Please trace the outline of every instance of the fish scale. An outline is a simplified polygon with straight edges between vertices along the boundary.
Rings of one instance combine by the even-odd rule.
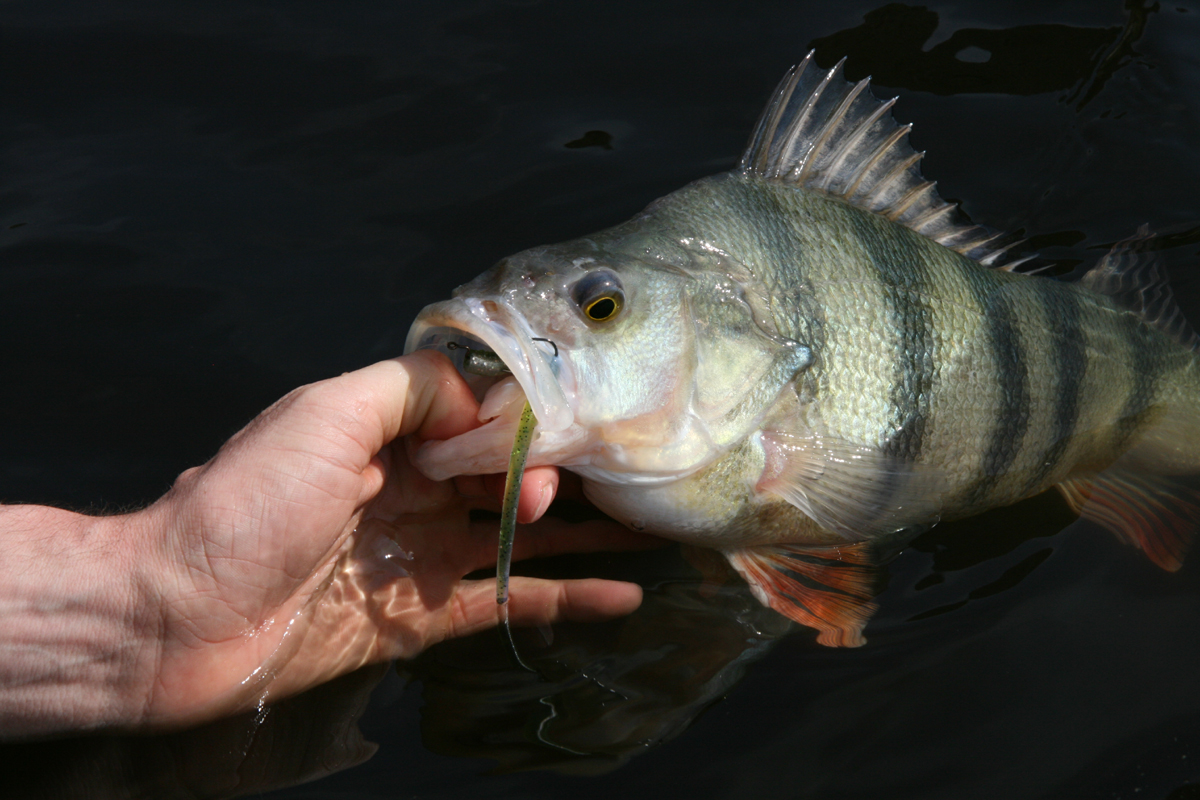
[[[594,504],[630,527],[720,551],[763,603],[816,630],[823,645],[860,645],[870,612],[874,571],[911,537],[941,520],[965,517],[1057,486],[1075,510],[1144,550],[1161,567],[1177,570],[1200,519],[1200,368],[1194,335],[1175,306],[1145,229],[1118,245],[1079,281],[1069,282],[1016,271],[1030,261],[1011,237],[964,220],[921,174],[906,133],[867,88],[816,68],[810,55],[781,82],[736,170],[700,180],[656,201],[628,222],[577,240],[518,253],[421,313],[407,347],[438,346],[434,330],[456,329],[489,345],[512,372],[542,421],[529,461],[574,470]],[[431,477],[498,470],[512,441],[513,419],[501,417],[455,439],[423,444],[415,463]],[[535,339],[554,343],[552,355],[531,346]]]

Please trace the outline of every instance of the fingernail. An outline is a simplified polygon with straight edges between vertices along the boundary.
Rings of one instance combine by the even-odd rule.
[[[538,506],[533,519],[537,519],[545,514],[553,498],[553,488],[547,485],[542,487]]]

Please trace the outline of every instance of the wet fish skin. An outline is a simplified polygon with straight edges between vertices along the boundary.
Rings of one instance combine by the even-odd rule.
[[[795,393],[775,402],[762,417],[762,428],[796,432],[798,425],[852,447],[871,447],[920,486],[922,499],[937,512],[912,522],[959,518],[1031,496],[1065,479],[1073,470],[1100,471],[1123,453],[1133,439],[1169,415],[1193,433],[1200,390],[1196,356],[1106,297],[1075,284],[988,269],[886,219],[816,192],[800,192],[752,177],[730,174],[700,181],[656,203],[648,214],[593,240],[616,251],[635,248],[680,263],[687,255],[679,240],[710,253],[719,241],[724,269],[742,276],[743,286],[778,335],[810,344],[815,362],[793,383]],[[757,486],[766,456],[754,445],[738,449],[690,479],[697,485],[647,489],[664,503],[691,503],[719,494],[718,482]],[[794,507],[775,503],[759,508],[750,490],[738,510],[715,525],[724,541],[747,545],[796,540]],[[630,521],[644,501],[626,487],[605,494],[602,503]],[[1181,472],[1200,471],[1200,454],[1173,468]],[[833,536],[810,535],[807,541],[846,541],[852,530]],[[903,488],[881,482],[880,495]],[[719,520],[710,501],[705,514]]]
[[[811,55],[785,79],[765,112],[739,169],[683,186],[626,223],[574,241],[518,252],[420,314],[407,347],[438,346],[437,330],[461,330],[486,343],[510,367],[543,424],[528,463],[558,464],[581,474],[589,499],[631,527],[721,551],[764,603],[817,630],[824,645],[857,645],[872,609],[869,586],[875,544],[902,542],[929,525],[1021,500],[1056,484],[1076,510],[1117,532],[1167,569],[1177,569],[1200,516],[1200,495],[1187,481],[1200,473],[1200,366],[1194,342],[1148,252],[1148,230],[1121,244],[1082,280],[1074,283],[1011,272],[992,232],[959,221],[921,177],[900,128],[865,88],[810,69]],[[475,432],[421,448],[417,464],[432,477],[502,470],[516,421],[502,415]],[[589,320],[581,294],[591,285],[619,286],[613,317]],[[553,356],[531,345],[540,338],[553,342]]]

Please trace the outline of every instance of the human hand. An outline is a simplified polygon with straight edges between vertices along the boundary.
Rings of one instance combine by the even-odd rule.
[[[435,353],[421,352],[294,390],[235,435],[208,464],[185,472],[162,500],[138,515],[127,529],[141,559],[142,582],[161,610],[152,637],[141,725],[176,726],[218,717],[308,688],[370,662],[412,656],[442,639],[473,633],[497,623],[494,580],[465,581],[464,575],[495,563],[497,524],[469,521],[470,509],[497,505],[485,479],[432,482],[413,469],[400,437],[410,434],[424,440],[449,438],[477,426],[477,403],[447,360]],[[517,577],[511,583],[510,616],[515,625],[610,618],[631,612],[642,600],[637,585],[601,580],[551,581]],[[646,546],[648,539],[607,521],[568,525],[547,519],[518,532],[513,558]],[[529,523],[543,514],[558,485],[555,468],[529,469],[519,503],[519,520]]]

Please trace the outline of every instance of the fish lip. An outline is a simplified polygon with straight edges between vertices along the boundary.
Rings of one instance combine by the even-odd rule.
[[[535,334],[523,317],[501,298],[456,298],[428,306],[420,312],[410,329],[406,340],[405,355],[419,349],[436,349],[448,355],[461,370],[462,350],[451,351],[446,345],[457,331],[482,342],[503,361],[521,386],[536,416],[539,429],[548,432],[565,430],[574,423],[574,415],[562,382],[570,374],[556,344],[553,352],[533,342]]]

